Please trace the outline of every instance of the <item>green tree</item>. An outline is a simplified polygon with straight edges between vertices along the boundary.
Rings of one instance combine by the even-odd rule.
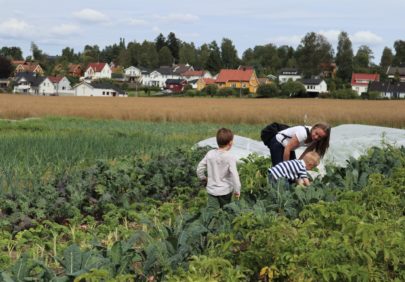
[[[44,59],[44,55],[42,50],[40,50],[38,46],[33,42],[31,42],[31,48],[32,56],[32,60],[39,61],[39,62],[43,60]]]
[[[210,48],[208,44],[203,44],[197,50],[197,61],[195,65],[195,67],[202,68],[206,68],[207,63],[210,53]]]
[[[165,46],[161,48],[158,53],[159,61],[159,65],[162,66],[171,66],[173,62],[173,58],[172,54],[170,50],[167,46]]]
[[[0,55],[8,58],[12,60],[23,60],[22,52],[20,48],[18,47],[2,47],[0,51]]]
[[[194,45],[194,43],[187,43],[183,42],[181,45],[179,52],[179,63],[185,64],[187,63],[193,66],[195,66],[197,63],[197,51]]]
[[[405,63],[405,41],[401,40],[398,40],[394,42],[394,48],[396,52],[394,58],[394,63],[397,67],[398,66]]]
[[[226,68],[231,69],[237,68],[240,63],[240,61],[237,55],[237,51],[231,40],[226,38],[222,38],[221,49],[221,53],[222,67]]]
[[[159,56],[157,51],[156,50],[154,42],[150,42],[145,40],[142,44],[140,49],[139,64],[141,66],[153,69],[159,66]]]
[[[205,69],[209,70],[211,72],[217,73],[221,69],[222,65],[220,50],[216,42],[217,41],[212,41],[210,45],[209,46],[210,52],[208,58],[206,62]]]
[[[388,66],[392,65],[393,59],[393,54],[391,49],[387,47],[385,47],[382,54],[380,62],[380,66],[385,70],[389,67]]]
[[[167,44],[165,36],[161,33],[156,37],[155,42],[156,50],[158,51],[165,46],[167,46]]]
[[[352,75],[353,69],[353,54],[352,43],[347,33],[342,31],[339,35],[338,42],[336,58],[337,72],[337,76],[343,80],[344,81],[350,81]]]
[[[171,51],[172,55],[174,58],[176,64],[179,60],[179,53],[181,41],[178,39],[176,37],[175,33],[171,32],[170,32],[167,39],[167,45],[168,47]]]
[[[329,65],[332,61],[333,55],[333,50],[331,45],[323,35],[317,34],[313,32],[309,32],[301,41],[301,44],[297,47],[296,55],[298,66],[303,73],[305,77],[309,77],[313,75],[319,75],[321,71],[321,64]]]
[[[0,55],[0,78],[6,78],[10,77],[14,69],[12,65],[10,60],[4,56]]]
[[[363,46],[360,46],[354,58],[354,72],[369,72],[369,69],[371,65],[371,60],[374,58],[372,50],[367,46],[365,45],[361,45]]]
[[[281,94],[284,96],[288,97],[303,96],[306,92],[305,86],[300,82],[298,81],[294,81],[290,80],[281,85]]]
[[[264,84],[259,86],[256,93],[257,93],[257,95],[264,97],[276,97],[280,95],[280,90],[275,83],[270,83],[272,84]]]

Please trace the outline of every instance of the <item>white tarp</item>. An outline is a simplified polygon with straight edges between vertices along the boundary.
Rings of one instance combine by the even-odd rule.
[[[377,146],[381,147],[384,142],[396,146],[405,146],[405,130],[385,127],[351,124],[346,124],[331,128],[330,146],[321,163],[319,170],[321,174],[325,171],[323,168],[325,163],[333,163],[340,166],[345,166],[347,160],[351,157],[357,158],[366,153],[367,149],[373,146]],[[236,135],[234,138],[234,144],[231,151],[238,159],[246,157],[251,153],[255,153],[262,156],[269,156],[270,152],[263,142]],[[216,138],[212,137],[198,142],[196,146],[209,146],[217,149]],[[298,158],[304,150],[304,148],[299,148],[296,153]]]

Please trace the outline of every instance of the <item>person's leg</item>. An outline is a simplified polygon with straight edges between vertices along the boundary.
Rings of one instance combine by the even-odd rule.
[[[218,196],[220,208],[222,209],[224,205],[225,205],[230,203],[232,199],[232,194],[234,193],[231,193],[226,195],[220,196]]]
[[[272,163],[272,166],[274,166],[283,161],[284,148],[282,144],[277,141],[276,137],[273,137],[270,142],[270,146],[269,146]]]
[[[215,196],[208,194],[207,205],[207,210],[215,212],[213,211],[215,211],[221,208],[219,198],[218,196]]]

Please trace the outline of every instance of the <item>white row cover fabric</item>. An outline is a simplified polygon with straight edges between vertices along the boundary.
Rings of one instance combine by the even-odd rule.
[[[366,154],[367,150],[371,147],[376,146],[380,147],[387,143],[396,146],[405,146],[405,130],[385,127],[351,124],[346,124],[331,128],[330,146],[321,163],[318,168],[321,175],[324,173],[324,164],[334,164],[340,166],[345,166],[347,160],[351,157],[357,158],[362,155]],[[270,156],[270,152],[263,142],[236,135],[234,138],[234,144],[231,151],[238,159],[245,158],[250,154],[255,153],[261,156]],[[200,147],[209,146],[217,149],[216,138],[212,137],[201,141],[196,144]],[[300,147],[296,152],[298,158],[305,149]]]

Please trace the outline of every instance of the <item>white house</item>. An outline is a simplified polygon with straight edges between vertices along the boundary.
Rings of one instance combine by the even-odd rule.
[[[22,73],[17,73],[14,82],[14,86],[15,84],[13,91],[15,93],[27,93],[39,95],[39,85],[44,79],[44,77],[40,76],[33,72],[20,72]]]
[[[313,78],[309,79],[301,79],[300,82],[305,86],[307,94],[308,93],[313,93],[315,94],[324,93],[328,92],[327,85],[325,81],[325,80],[317,78]]]
[[[106,78],[111,79],[112,71],[108,63],[90,63],[86,70],[84,74],[84,79],[89,80],[93,80],[97,79]]]
[[[76,96],[86,96],[91,97],[89,96],[100,97],[123,97],[127,96],[124,91],[120,89],[114,85],[107,83],[100,83],[94,82],[92,83],[82,82],[73,87],[75,95]]]
[[[399,78],[400,82],[405,82],[405,65],[402,65],[398,67],[390,66],[389,66],[386,73],[388,77],[388,78],[392,79]]]
[[[379,81],[380,79],[380,75],[378,74],[355,73],[354,73],[352,73],[352,77],[351,82],[352,90],[356,91],[359,96],[363,93],[366,93],[368,90],[368,86],[370,82],[375,81]]]
[[[146,86],[150,86],[163,88],[166,86],[165,83],[167,79],[181,79],[181,75],[173,72],[172,67],[164,66],[163,66],[149,73],[142,73],[142,84]]]
[[[188,81],[188,82],[200,79],[201,78],[213,78],[213,77],[209,71],[201,70],[190,70],[183,73],[182,72],[182,77]]]
[[[140,79],[142,74],[141,69],[138,68],[133,66],[130,66],[124,70],[125,80],[131,82],[138,82]]]
[[[289,80],[295,81],[301,79],[302,77],[300,71],[296,69],[292,68],[283,68],[285,69],[281,69],[279,73],[279,83],[282,84],[288,81]]]

